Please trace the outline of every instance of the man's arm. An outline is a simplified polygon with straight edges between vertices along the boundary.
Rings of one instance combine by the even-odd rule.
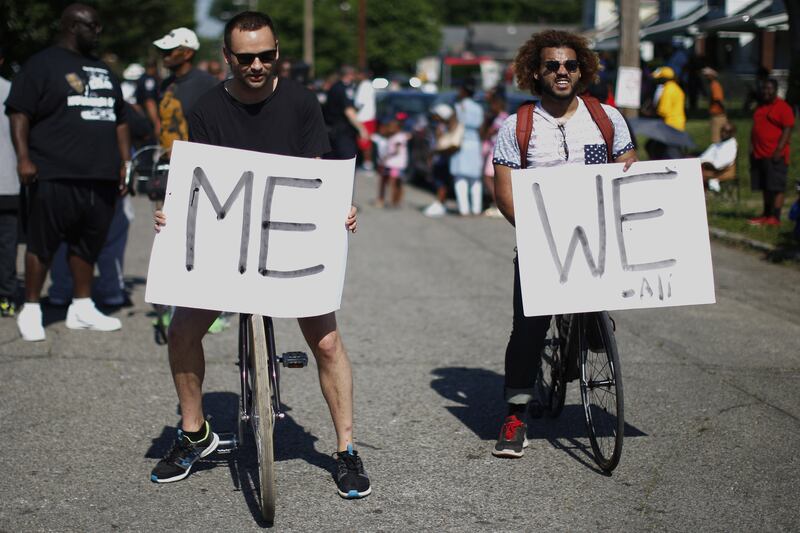
[[[28,141],[30,129],[30,119],[26,114],[19,112],[14,112],[9,115],[11,130],[12,141],[15,148],[17,160],[17,170],[21,185],[29,185],[35,180],[38,170],[30,158]]]
[[[346,117],[353,127],[357,129],[359,133],[359,136],[363,139],[368,139],[368,134],[366,129],[357,118],[357,110],[353,107],[349,106],[345,108],[345,115]]]
[[[614,163],[626,163],[622,171],[627,171],[633,163],[638,161],[638,157],[637,153],[635,149],[626,152],[614,159]]]
[[[151,98],[147,98],[144,103],[144,108],[147,116],[153,125],[156,139],[158,139],[160,135],[161,126],[158,111],[158,107],[155,100]]]
[[[515,226],[512,185],[511,182],[511,168],[503,165],[494,164],[494,179],[495,201],[498,208],[511,225]]]
[[[783,129],[776,148],[772,156],[772,160],[778,162],[782,157],[782,153],[785,147],[789,140],[791,134],[792,126],[787,126],[783,128]]]

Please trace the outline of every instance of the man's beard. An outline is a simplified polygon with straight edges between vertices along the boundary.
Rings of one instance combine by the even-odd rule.
[[[572,84],[570,92],[566,94],[560,93],[556,93],[551,85],[549,85],[542,83],[542,92],[547,95],[554,99],[559,100],[572,100],[575,96],[578,89],[576,85]]]

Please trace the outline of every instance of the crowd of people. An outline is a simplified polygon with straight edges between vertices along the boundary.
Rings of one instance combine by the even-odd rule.
[[[494,215],[515,224],[510,170],[571,164],[624,163],[626,171],[637,159],[635,139],[622,115],[611,103],[613,95],[595,82],[604,67],[582,36],[552,29],[532,36],[520,50],[513,67],[520,88],[540,96],[510,115],[502,86],[484,93],[485,106],[475,100],[476,85],[468,79],[461,84],[454,102],[433,105],[420,137],[404,128],[406,115],[377,116],[376,95],[368,74],[345,65],[318,95],[311,91],[299,70],[279,56],[278,30],[264,13],[242,12],[225,25],[223,53],[229,75],[217,61],[197,62],[200,41],[190,28],[176,28],[151,43],[169,74],[161,81],[157,61],[127,68],[122,83],[95,54],[102,28],[98,13],[88,5],[72,4],[63,11],[57,43],[32,56],[11,84],[0,79],[0,100],[9,119],[0,124],[0,313],[16,317],[19,334],[26,342],[46,339],[40,297],[49,271],[51,275],[50,303],[67,305],[66,328],[115,332],[122,322],[97,308],[124,304],[123,260],[131,209],[125,197],[134,149],[157,144],[159,159],[167,165],[174,141],[188,141],[298,157],[349,159],[359,156],[366,171],[377,171],[375,207],[401,206],[413,150],[424,149],[436,200],[422,212],[429,217],[444,216],[451,187],[459,216]],[[220,441],[201,409],[204,368],[203,338],[220,317],[217,311],[177,308],[171,316],[168,340],[170,366],[182,416],[174,446],[150,473],[152,481],[162,483],[185,479],[198,459],[212,453]],[[370,495],[371,485],[354,444],[351,366],[333,312],[326,316],[299,319],[299,325],[318,363],[320,383],[336,433],[337,491],[345,499]],[[776,80],[766,78],[759,86],[753,120],[750,155],[752,185],[764,194],[763,214],[749,222],[769,226],[780,224],[789,160],[789,139],[795,113],[777,94]],[[515,257],[513,325],[505,356],[505,397],[508,408],[493,455],[519,458],[527,445],[525,415],[533,398],[533,382],[549,317],[523,316],[518,264]],[[724,92],[715,70],[701,70],[709,85],[711,146],[700,155],[704,180],[711,191],[736,174],[737,147],[734,125],[727,119]],[[682,61],[676,60],[653,71],[652,113],[679,133],[686,129],[686,97],[679,81]],[[23,213],[26,244],[24,306],[16,310],[16,251],[19,213]],[[647,146],[658,157],[682,157],[686,154],[663,142]],[[154,191],[156,232],[168,222]],[[351,232],[358,227],[355,207],[342,223]],[[789,217],[800,219],[800,205],[795,203]],[[411,146],[421,137],[422,147]]]

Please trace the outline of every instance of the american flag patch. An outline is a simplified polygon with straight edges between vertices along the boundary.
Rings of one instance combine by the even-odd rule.
[[[604,164],[608,162],[608,156],[606,146],[605,144],[588,144],[584,146],[584,160],[586,165],[595,164]]]

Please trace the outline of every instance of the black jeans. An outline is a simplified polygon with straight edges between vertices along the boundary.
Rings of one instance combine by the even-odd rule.
[[[18,236],[18,226],[19,218],[17,210],[0,210],[0,297],[13,298],[16,296],[17,288],[17,272],[16,268]]]
[[[518,260],[515,255],[514,261],[513,322],[511,335],[506,349],[505,360],[505,398],[507,403],[516,404],[527,404],[533,397],[535,381],[541,365],[541,354],[546,333],[550,324],[551,316],[524,317]]]

